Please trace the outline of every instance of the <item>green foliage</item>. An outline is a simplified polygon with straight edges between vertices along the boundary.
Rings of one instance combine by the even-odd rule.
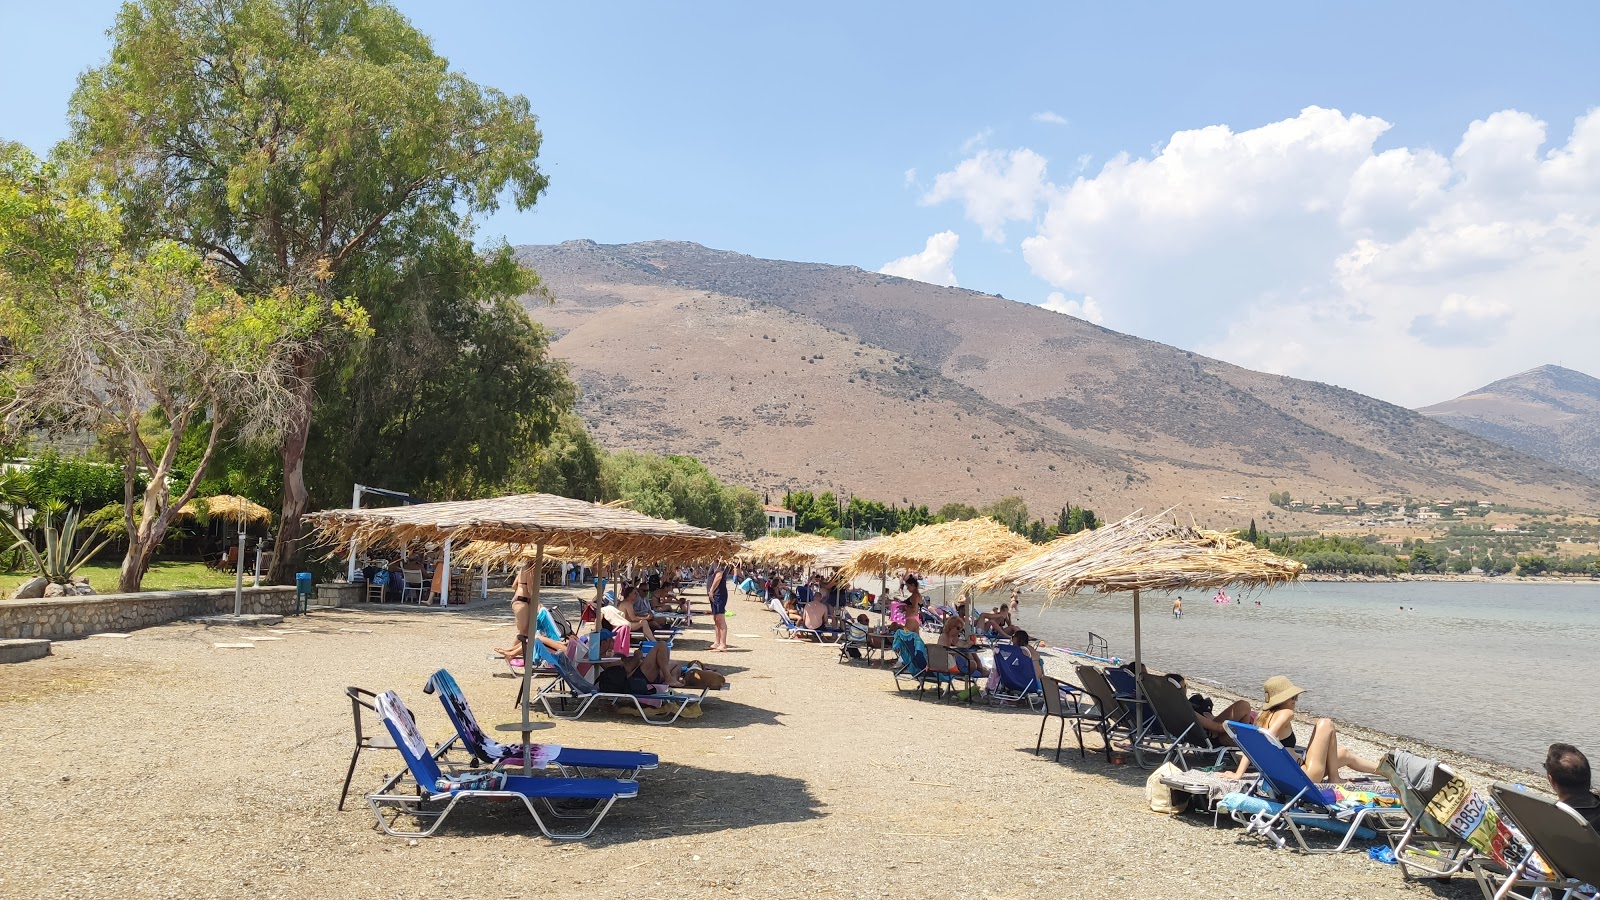
[[[946,522],[971,520],[978,517],[979,513],[976,507],[966,503],[950,502],[940,507],[936,515],[939,521]]]
[[[1288,507],[1291,503],[1293,498],[1289,491],[1269,493],[1269,502],[1273,505],[1279,507]]]
[[[15,541],[11,549],[22,549],[36,573],[55,583],[68,583],[78,569],[86,563],[110,541],[109,536],[96,542],[100,535],[99,528],[93,527],[79,537],[83,524],[80,520],[80,510],[73,508],[60,515],[59,525],[54,504],[48,504],[36,514],[32,529],[39,532],[42,547],[35,546],[33,539],[10,522],[0,518],[0,524]]]
[[[1377,576],[1391,575],[1406,569],[1400,561],[1391,556],[1369,553],[1353,553],[1334,551],[1312,551],[1297,557],[1311,572],[1353,574]]]
[[[1257,527],[1256,521],[1252,518],[1249,524],[1248,530],[1245,536],[1245,540],[1252,544],[1260,545],[1260,538]]]
[[[785,494],[783,502],[784,507],[795,513],[796,517],[795,530],[800,533],[813,534],[831,534],[839,527],[837,502],[832,492],[826,492],[820,497],[815,496],[809,491],[794,491]]]
[[[1517,574],[1523,576],[1536,576],[1550,574],[1552,567],[1551,561],[1546,557],[1538,555],[1518,557],[1516,568]]]
[[[1065,527],[1062,527],[1058,517],[1057,531],[1061,534],[1073,534],[1087,530],[1093,530],[1099,527],[1100,523],[1094,511],[1086,508],[1070,506],[1066,508]]]
[[[600,467],[602,493],[605,500],[627,500],[631,509],[656,517],[679,520],[695,526],[727,532],[739,532],[753,538],[765,533],[766,521],[761,498],[749,488],[724,486],[701,462],[689,456],[658,456],[630,451],[623,451],[606,457]]]
[[[70,506],[97,510],[109,504],[120,503],[124,495],[123,473],[120,467],[79,458],[63,457],[55,453],[47,453],[32,460],[28,469],[17,473],[17,490],[25,505],[38,506],[49,501],[58,501]],[[142,491],[144,484],[142,477],[136,480],[136,490]]]
[[[1021,497],[1012,495],[1001,498],[983,507],[981,513],[1020,533],[1025,529],[1028,522],[1028,510],[1026,504]]]
[[[1426,548],[1419,547],[1412,550],[1408,566],[1409,571],[1414,574],[1435,574],[1441,572],[1442,568],[1436,556]]]

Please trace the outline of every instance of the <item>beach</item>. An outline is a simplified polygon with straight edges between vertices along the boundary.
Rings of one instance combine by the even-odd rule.
[[[1273,850],[1203,816],[1151,813],[1144,798],[1145,769],[1080,758],[1070,732],[1059,764],[1053,760],[1054,722],[1043,755],[1033,753],[1041,719],[1030,712],[925,700],[896,692],[887,668],[840,663],[835,647],[774,640],[770,612],[736,596],[730,603],[733,653],[708,654],[709,616],[677,640],[674,659],[699,660],[727,671],[732,689],[711,695],[700,718],[660,728],[603,709],[539,732],[535,739],[575,747],[648,750],[662,757],[659,770],[641,773],[638,798],[621,801],[587,842],[558,844],[542,838],[519,806],[465,806],[434,838],[417,841],[383,836],[360,798],[400,763],[392,750],[363,753],[345,811],[335,809],[353,742],[347,685],[398,691],[433,744],[453,733],[438,702],[421,685],[440,666],[454,673],[484,727],[513,720],[516,685],[487,653],[511,636],[509,607],[494,601],[458,611],[371,609],[320,610],[267,630],[174,623],[115,637],[57,643],[50,658],[6,667],[0,680],[0,722],[10,758],[0,788],[0,839],[8,864],[0,867],[2,897],[655,897],[1152,896],[1373,898],[1477,896],[1474,884],[1406,886],[1395,869],[1356,853],[1310,858]],[[1475,783],[1524,775],[1453,754],[1448,757]],[[1367,732],[1352,747],[1373,757],[1399,741]],[[575,621],[575,591],[545,591]],[[249,649],[219,649],[215,643],[248,643]]]

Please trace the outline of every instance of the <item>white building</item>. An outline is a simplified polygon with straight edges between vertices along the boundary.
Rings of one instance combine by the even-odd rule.
[[[767,519],[768,531],[787,530],[794,530],[796,526],[796,514],[792,511],[782,507],[768,504],[764,506]]]

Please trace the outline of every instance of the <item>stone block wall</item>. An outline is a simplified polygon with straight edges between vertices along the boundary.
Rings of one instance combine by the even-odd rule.
[[[124,632],[160,624],[189,616],[232,613],[234,608],[234,589],[215,589],[147,592],[0,602],[0,638],[41,638],[53,640],[71,639],[101,632]],[[242,612],[249,614],[289,614],[295,610],[295,590],[292,585],[244,588]]]

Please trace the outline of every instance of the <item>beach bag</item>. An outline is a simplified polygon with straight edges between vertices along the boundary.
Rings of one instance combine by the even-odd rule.
[[[1168,761],[1155,770],[1147,779],[1145,788],[1148,803],[1152,811],[1169,815],[1180,813],[1186,808],[1188,800],[1186,793],[1180,797],[1179,793],[1162,783],[1161,778],[1180,773],[1180,768]]]

